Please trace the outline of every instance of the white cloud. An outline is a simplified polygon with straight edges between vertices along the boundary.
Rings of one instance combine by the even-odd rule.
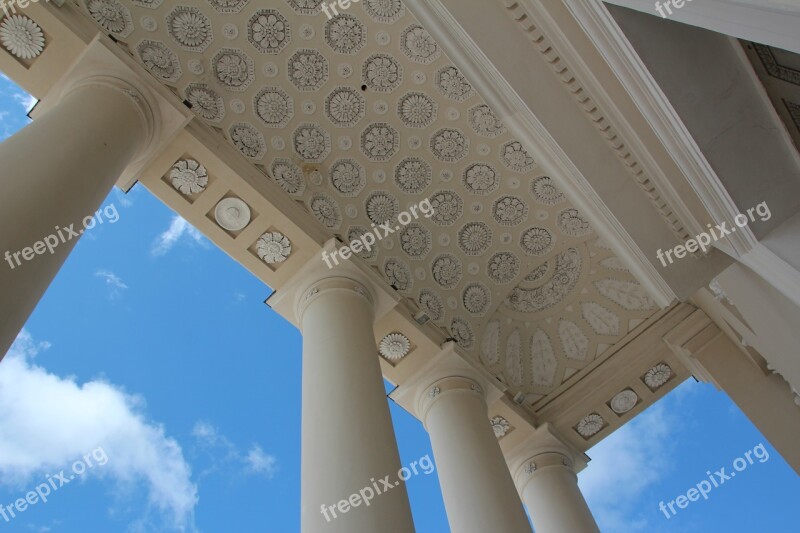
[[[112,298],[119,297],[122,291],[129,288],[117,275],[110,271],[100,269],[102,270],[95,271],[95,276],[103,279],[110,288],[110,292],[109,297]]]
[[[214,471],[231,468],[247,473],[271,478],[276,474],[278,461],[274,456],[266,454],[260,446],[256,444],[252,445],[247,454],[243,454],[238,447],[225,436],[221,434],[217,428],[207,422],[198,421],[191,432],[200,448],[204,449],[210,456],[213,466],[201,474],[202,478]]]
[[[195,243],[205,245],[205,241],[203,236],[200,232],[181,217],[176,215],[174,216],[168,229],[159,236],[155,241],[151,249],[151,254],[155,256],[162,256],[169,252],[183,236],[187,236]]]
[[[197,488],[191,479],[191,470],[178,443],[166,435],[164,427],[147,420],[142,410],[143,399],[126,393],[112,384],[98,380],[80,384],[73,378],[62,378],[31,362],[39,351],[48,347],[46,343],[36,343],[29,333],[23,330],[0,366],[0,484],[14,490],[27,490],[46,479],[46,475],[68,467],[75,461],[99,447],[105,451],[109,462],[86,471],[88,477],[96,476],[113,482],[115,491],[127,493],[140,486],[146,487],[148,506],[144,514],[156,513],[167,526],[179,531],[194,531],[194,510],[198,501]]]
[[[247,466],[247,471],[254,474],[263,475],[271,479],[274,475],[277,467],[277,460],[274,456],[268,455],[257,445],[253,445],[249,451],[245,459]]]
[[[39,526],[32,524],[28,524],[27,527],[31,530],[37,533],[48,533],[53,530],[48,526]]]
[[[642,498],[647,490],[653,488],[669,474],[674,460],[675,450],[672,443],[681,427],[680,419],[671,413],[665,398],[586,452],[592,459],[588,467],[579,474],[579,484],[602,531],[619,532],[655,531],[653,525],[648,523],[645,513],[652,515],[653,511],[658,512],[658,502]]]
[[[24,109],[26,114],[30,112],[30,111],[38,101],[37,99],[29,94],[21,92],[16,92],[11,95]]]
[[[215,427],[206,422],[197,422],[193,428],[192,435],[193,436],[206,445],[212,446],[217,444],[219,442],[220,438],[218,431]]]

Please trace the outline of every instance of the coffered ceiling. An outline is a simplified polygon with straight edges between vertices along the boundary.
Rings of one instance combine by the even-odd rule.
[[[410,300],[513,391],[525,393],[532,402],[552,391],[657,311],[654,302],[539,165],[537,154],[516,140],[435,41],[399,0],[363,0],[330,19],[321,11],[319,0],[287,0],[266,6],[246,0],[213,0],[176,3],[157,0],[86,0],[82,8],[105,32],[110,34],[158,80],[191,106],[191,110],[308,212],[332,235],[347,243],[387,221],[397,230],[373,249],[358,254],[404,297]],[[428,198],[436,214],[401,227],[396,216]],[[276,235],[258,244],[273,257],[291,253],[290,243]],[[197,169],[197,162],[183,160],[175,172]],[[187,195],[198,191],[176,181]]]

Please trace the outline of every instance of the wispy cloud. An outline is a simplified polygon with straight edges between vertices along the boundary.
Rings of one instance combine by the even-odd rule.
[[[206,247],[206,242],[202,234],[181,217],[176,215],[173,218],[168,229],[158,236],[151,249],[152,256],[162,256],[166,254],[185,236],[192,242]]]
[[[115,197],[115,202],[117,202],[125,208],[132,207],[134,203],[131,197],[132,190],[126,193],[115,186],[113,190]]]
[[[11,95],[14,100],[15,100],[22,106],[26,113],[30,112],[30,111],[38,101],[37,99],[29,94],[22,92],[16,92]]]
[[[116,496],[144,489],[147,495],[147,505],[140,513],[145,517],[136,521],[159,522],[165,527],[181,531],[194,531],[194,510],[198,501],[197,488],[191,479],[191,470],[178,443],[167,435],[163,426],[148,420],[142,410],[146,402],[140,397],[129,395],[119,387],[101,380],[78,383],[75,378],[58,376],[31,362],[38,353],[49,347],[49,343],[37,342],[27,331],[23,330],[3,361],[0,376],[0,485],[15,491],[28,489],[51,473],[63,468],[90,451],[102,447],[108,457],[107,465],[87,471],[87,478],[99,478],[113,484],[110,494]],[[121,509],[127,510],[130,502],[119,503]],[[151,526],[150,531],[163,528]]]
[[[268,478],[272,478],[274,476],[277,466],[277,460],[274,456],[268,455],[263,451],[261,447],[257,445],[253,445],[249,451],[245,459],[248,472],[255,474],[262,475]]]
[[[129,288],[117,275],[110,271],[101,269],[95,272],[95,277],[103,279],[110,288],[109,298],[116,298],[122,295],[122,291],[126,290]]]
[[[27,528],[37,533],[48,533],[52,531],[52,528],[48,526],[44,525],[27,524]]]
[[[682,426],[681,422],[665,402],[670,400],[668,396],[586,452],[592,459],[588,467],[579,474],[579,484],[602,531],[634,533],[641,531],[655,531],[646,516],[655,510],[656,503],[643,498],[644,494],[668,476],[674,463],[676,451],[673,443]]]
[[[198,421],[193,428],[192,433],[196,440],[198,447],[206,452],[211,460],[212,466],[200,474],[202,478],[214,472],[231,469],[245,473],[270,478],[274,477],[278,466],[277,458],[264,452],[259,445],[253,444],[247,453],[242,453],[239,448],[213,425],[204,421]]]

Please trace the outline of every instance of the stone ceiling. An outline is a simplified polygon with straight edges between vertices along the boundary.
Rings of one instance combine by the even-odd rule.
[[[334,235],[346,242],[388,220],[394,224],[398,213],[429,198],[436,211],[432,218],[420,218],[381,242],[375,250],[358,254],[405,297],[414,301],[436,323],[515,392],[525,392],[532,401],[553,390],[656,311],[656,305],[537,163],[537,155],[515,140],[418,21],[398,0],[362,0],[332,19],[319,12],[319,0],[286,0],[265,5],[247,0],[164,2],[160,0],[83,0],[86,13],[143,64],[152,75],[190,105],[196,115],[228,140],[269,179],[273,180]]]

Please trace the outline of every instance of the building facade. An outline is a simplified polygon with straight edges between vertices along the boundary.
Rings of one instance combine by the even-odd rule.
[[[139,182],[275,291],[265,302],[303,334],[302,531],[414,531],[408,499],[402,486],[331,522],[319,506],[401,467],[382,379],[396,385],[389,397],[419,419],[430,434],[451,529],[456,532],[530,532],[525,506],[538,533],[598,531],[577,484],[576,472],[590,467],[586,451],[692,376],[724,390],[796,471],[800,472],[800,360],[794,348],[800,340],[800,9],[782,1],[664,2],[659,10],[642,1],[536,0],[277,0],[268,4],[247,0],[93,0],[18,2],[0,12],[0,70],[38,99],[30,125],[0,145],[2,249],[11,268],[0,271],[3,292],[0,352],[4,354],[80,237],[83,220],[94,213],[114,186],[126,191]],[[58,247],[44,240],[57,229]]]

